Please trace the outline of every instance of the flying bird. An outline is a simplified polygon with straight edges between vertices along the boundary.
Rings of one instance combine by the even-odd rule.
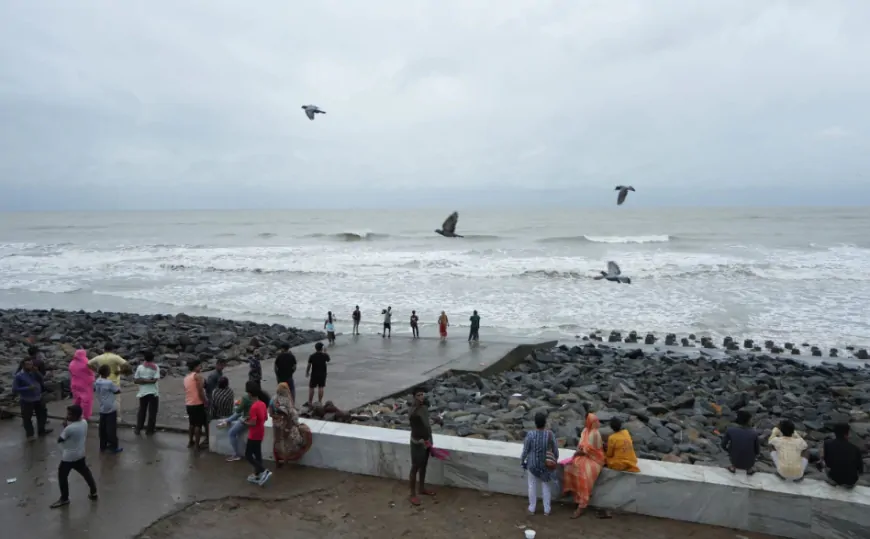
[[[628,191],[634,192],[636,190],[631,186],[627,186],[617,185],[615,190],[619,191],[617,201],[617,205],[622,205],[626,199]]]
[[[631,278],[623,276],[622,277],[621,270],[615,261],[609,261],[607,264],[607,271],[600,271],[601,275],[593,277],[596,280],[604,279],[608,281],[627,284],[631,284]]]
[[[443,236],[448,237],[455,237],[462,238],[463,236],[456,234],[455,231],[457,225],[458,219],[458,212],[453,212],[444,222],[441,229],[436,229],[435,232]]]
[[[310,120],[314,120],[316,114],[326,114],[326,112],[321,110],[315,105],[305,105],[301,107],[305,112],[305,113]]]

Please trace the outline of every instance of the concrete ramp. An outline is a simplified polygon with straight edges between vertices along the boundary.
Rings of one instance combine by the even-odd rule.
[[[555,341],[537,343],[517,340],[486,341],[471,343],[461,339],[413,338],[399,336],[389,339],[371,336],[339,336],[337,345],[328,349],[331,359],[325,397],[335,402],[340,408],[350,410],[381,399],[406,392],[415,386],[449,371],[480,373],[486,375],[512,368],[534,349],[556,345]],[[313,344],[292,349],[300,364],[296,375],[297,399],[307,398],[307,381],[303,378],[308,356],[313,352]]]

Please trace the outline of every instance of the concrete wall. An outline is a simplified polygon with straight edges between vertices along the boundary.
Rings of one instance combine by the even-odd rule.
[[[797,539],[854,539],[870,537],[870,488],[858,487],[851,491],[833,488],[822,482],[808,480],[798,483],[787,483],[773,475],[758,473],[750,477],[740,473],[734,475],[724,469],[642,460],[637,475],[603,470],[593,493],[592,506],[620,511],[772,534]],[[302,460],[302,465],[402,480],[406,480],[410,471],[409,433],[405,431],[309,420],[303,420],[312,429],[314,445]],[[521,444],[436,435],[434,439],[435,446],[451,451],[451,458],[442,462],[431,458],[426,481],[435,484],[522,496],[526,496],[526,481],[519,463]],[[230,449],[226,432],[212,424],[210,446],[213,451],[228,455]],[[268,427],[264,444],[264,457],[271,459],[272,430]]]

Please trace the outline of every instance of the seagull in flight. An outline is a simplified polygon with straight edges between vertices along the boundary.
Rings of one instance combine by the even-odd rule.
[[[619,191],[617,201],[617,205],[622,205],[626,199],[628,191],[634,192],[636,190],[631,186],[627,186],[617,185],[615,190]]]
[[[305,105],[301,107],[305,112],[305,113],[310,120],[314,120],[316,114],[326,114],[326,112],[321,110],[315,105]]]
[[[455,231],[458,221],[458,212],[454,212],[449,215],[442,225],[442,229],[436,229],[435,232],[443,236],[448,237],[455,237],[462,238],[463,236],[456,234]]]
[[[595,280],[599,280],[604,279],[608,281],[627,284],[631,284],[631,279],[628,277],[622,276],[621,271],[617,263],[613,261],[609,261],[607,264],[607,271],[601,271],[599,276],[594,277]]]

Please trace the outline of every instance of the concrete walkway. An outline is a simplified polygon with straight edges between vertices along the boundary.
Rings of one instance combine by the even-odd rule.
[[[5,537],[45,539],[236,539],[240,537],[318,539],[394,538],[443,539],[501,537],[521,537],[524,527],[535,529],[539,538],[579,536],[589,539],[670,539],[675,537],[705,539],[774,539],[767,536],[735,532],[725,529],[631,515],[618,515],[614,520],[600,520],[590,516],[570,521],[571,507],[555,505],[552,517],[525,516],[525,499],[457,489],[439,488],[437,498],[427,498],[420,508],[407,503],[407,483],[310,468],[292,466],[276,471],[271,481],[262,489],[244,481],[251,468],[245,462],[227,463],[216,454],[188,451],[185,436],[166,433],[137,438],[128,428],[119,433],[124,452],[114,456],[98,454],[96,428],[89,429],[88,460],[101,492],[98,502],[88,501],[86,483],[74,472],[70,475],[71,505],[60,509],[48,509],[59,495],[55,472],[61,455],[54,436],[27,443],[18,420],[0,421],[0,514]]]
[[[442,341],[437,338],[425,338],[413,339],[407,336],[397,336],[390,339],[370,336],[351,336],[339,335],[335,346],[327,350],[331,357],[325,399],[332,400],[343,410],[350,410],[411,388],[449,370],[487,373],[511,368],[535,348],[553,346],[554,342],[533,343],[528,341],[504,339],[498,342],[482,342],[470,344],[463,339],[455,338]],[[160,401],[158,423],[162,428],[187,429],[182,378],[166,378],[160,382]],[[308,391],[305,370],[308,358],[314,351],[314,344],[308,344],[291,349],[298,361],[295,379],[299,404],[307,399]],[[125,388],[122,394],[120,421],[130,425],[135,424],[138,401],[135,387]],[[228,368],[225,372],[237,397],[241,395],[248,377],[248,364],[241,364]],[[273,394],[275,385],[273,358],[265,358],[262,363],[265,389]],[[48,404],[49,414],[54,417],[64,417],[69,401],[56,401]]]

